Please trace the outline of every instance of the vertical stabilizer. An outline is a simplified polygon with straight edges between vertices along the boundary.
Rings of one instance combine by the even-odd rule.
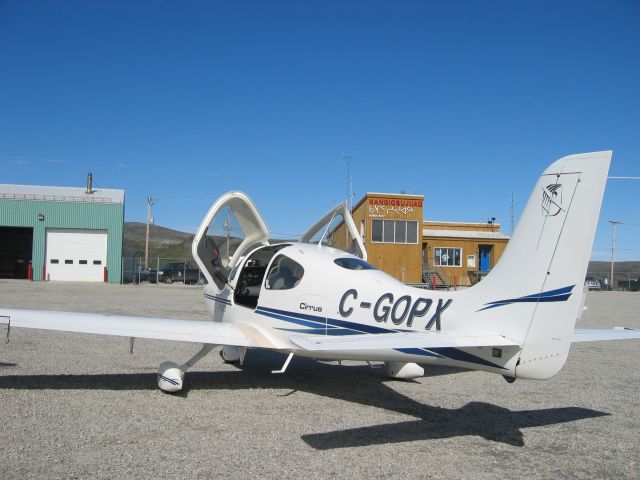
[[[552,377],[562,368],[568,353],[575,323],[581,304],[583,286],[600,210],[611,157],[611,151],[605,151],[568,156],[557,161],[547,168],[537,182],[525,208],[519,223],[500,261],[484,281],[469,291],[475,312],[474,323],[480,328],[495,331],[523,345],[516,371],[517,377],[541,379]]]

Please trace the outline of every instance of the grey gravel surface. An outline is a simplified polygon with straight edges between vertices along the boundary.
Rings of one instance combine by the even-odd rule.
[[[197,345],[138,339],[133,356],[126,338],[13,329],[10,344],[0,343],[0,396],[2,408],[0,478],[488,478],[640,478],[640,341],[599,342],[574,345],[564,371],[546,382],[518,381],[511,385],[498,376],[486,373],[431,368],[416,382],[386,380],[380,369],[348,361],[344,366],[295,358],[284,376],[271,374],[285,359],[279,353],[250,351],[243,368],[223,364],[218,354],[211,354],[186,375],[187,390],[178,395],[163,394],[156,388],[156,370],[163,360],[183,361],[197,350]],[[200,287],[153,285],[129,286],[23,282],[0,280],[0,306],[8,307],[202,319],[207,317]],[[587,298],[588,309],[580,323],[582,327],[623,325],[640,328],[640,293],[592,292]]]

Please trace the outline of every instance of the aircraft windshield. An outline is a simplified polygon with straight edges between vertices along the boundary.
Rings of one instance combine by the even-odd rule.
[[[307,243],[318,244],[329,246],[340,245],[344,250],[344,245],[348,245],[351,243],[347,238],[348,232],[346,228],[343,215],[339,213],[335,213],[330,220],[319,228],[312,237],[307,240]]]
[[[376,267],[361,259],[355,258],[346,257],[344,258],[338,258],[333,262],[343,268],[351,270],[376,270]]]
[[[328,212],[320,219],[304,234],[300,238],[300,242],[322,245],[340,249],[353,254],[365,260],[367,256],[364,246],[354,224],[346,204],[342,204],[336,206]]]

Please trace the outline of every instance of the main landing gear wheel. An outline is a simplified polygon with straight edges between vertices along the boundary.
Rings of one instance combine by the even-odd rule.
[[[424,369],[415,363],[391,362],[384,362],[384,373],[391,378],[398,379],[412,379],[424,376]]]
[[[241,357],[239,348],[235,346],[223,346],[219,353],[222,360],[226,363],[235,363],[239,362]]]
[[[169,393],[175,393],[182,390],[186,371],[207,355],[216,345],[208,344],[203,344],[202,348],[191,358],[181,366],[176,363],[171,361],[165,361],[160,365],[157,376],[158,387],[164,392]]]

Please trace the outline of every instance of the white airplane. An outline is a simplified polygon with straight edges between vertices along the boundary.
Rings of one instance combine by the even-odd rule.
[[[573,330],[584,308],[584,282],[611,158],[611,151],[566,156],[549,166],[539,178],[518,225],[499,263],[481,283],[461,291],[433,291],[407,286],[366,262],[366,252],[346,205],[340,205],[330,211],[296,242],[270,244],[268,229],[250,199],[241,192],[226,193],[212,205],[194,239],[192,253],[208,281],[203,293],[212,320],[202,321],[23,310],[0,309],[0,322],[12,327],[44,329],[203,343],[202,348],[186,363],[164,362],[158,372],[158,387],[167,393],[182,390],[185,373],[217,345],[222,345],[221,356],[228,362],[243,361],[248,348],[263,348],[289,354],[279,373],[285,372],[293,355],[328,360],[383,361],[388,375],[397,378],[414,378],[425,373],[420,365],[431,364],[479,370],[500,374],[510,383],[517,379],[547,379],[558,373],[565,363],[572,342],[640,338],[640,331],[622,328]],[[349,230],[351,242],[348,248],[352,254],[328,245]],[[242,230],[241,238],[231,239],[233,225]],[[227,238],[213,233],[226,230]]]

